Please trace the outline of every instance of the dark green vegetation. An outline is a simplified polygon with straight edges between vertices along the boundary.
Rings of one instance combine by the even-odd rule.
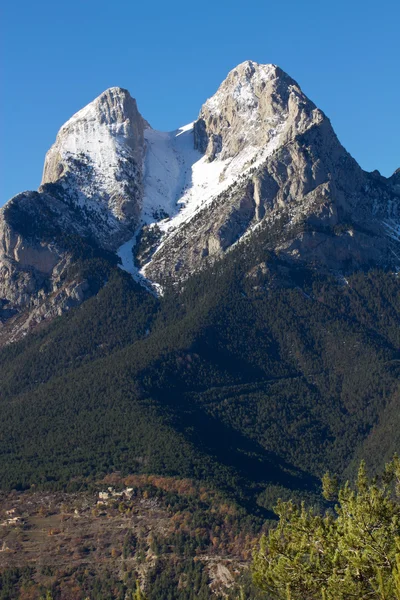
[[[386,467],[380,478],[370,482],[366,474],[364,462],[360,466],[355,489],[348,483],[338,490],[337,479],[325,475],[323,482],[325,500],[338,502],[334,507],[322,514],[305,507],[304,502],[300,508],[291,502],[279,502],[276,511],[279,516],[279,522],[276,528],[271,529],[268,535],[261,538],[260,545],[254,555],[253,574],[256,584],[273,597],[285,600],[348,600],[352,598],[359,600],[374,598],[382,600],[398,600],[400,595],[400,461],[397,456]]]
[[[2,489],[39,489],[72,491],[86,489],[108,473],[135,474],[147,473],[205,482],[236,502],[251,517],[254,534],[258,519],[270,518],[278,498],[307,498],[311,504],[318,502],[319,479],[327,468],[344,476],[352,472],[362,456],[375,471],[399,449],[400,293],[396,274],[374,270],[342,278],[292,267],[269,254],[262,246],[252,243],[252,248],[243,245],[215,266],[189,279],[180,293],[166,287],[164,297],[158,300],[114,265],[108,256],[77,245],[77,267],[101,288],[98,294],[73,311],[0,353],[1,403],[0,469]],[[207,531],[195,536],[176,535],[167,540],[155,537],[152,550],[158,558],[148,574],[150,600],[208,598],[211,592],[207,573],[194,559],[210,543],[207,508],[198,527]],[[89,597],[123,597],[128,586],[115,575],[103,577],[96,572],[88,585],[101,591]],[[115,578],[114,592],[102,589]],[[120,552],[130,552],[131,539]],[[164,558],[172,547],[172,560]]]
[[[66,569],[58,581],[67,580],[73,577],[76,586],[72,589],[67,587],[66,595],[60,595],[59,586],[37,586],[32,582],[36,571],[31,568],[12,568],[4,570],[0,575],[0,600],[57,600],[61,598],[65,600],[135,600],[240,600],[244,599],[259,600],[265,599],[265,595],[257,590],[247,578],[227,595],[221,595],[210,590],[210,582],[200,563],[188,560],[186,564],[179,563],[176,568],[159,560],[149,574],[149,579],[151,587],[145,594],[137,588],[137,583],[134,578],[124,576],[124,581],[106,568],[101,573],[82,568],[75,571]],[[52,577],[55,573],[48,569],[48,576]]]
[[[317,479],[327,467],[342,474],[361,453],[376,467],[396,450],[397,436],[387,433],[396,429],[400,332],[399,328],[400,294],[395,274],[375,271],[348,276],[348,282],[287,267],[275,258],[250,269],[257,261],[240,258],[232,252],[228,260],[189,280],[180,296],[168,288],[161,302],[130,280],[130,276],[111,266],[107,284],[85,304],[20,343],[2,350],[0,357],[2,426],[0,463],[3,488],[25,488],[35,484],[57,487],[104,475],[107,471],[146,472],[203,479],[236,496],[254,510],[257,504],[270,509],[278,496],[300,491],[314,492]]]

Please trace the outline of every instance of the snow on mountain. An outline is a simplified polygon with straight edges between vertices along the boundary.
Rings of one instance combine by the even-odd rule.
[[[150,226],[157,221],[164,238],[171,236],[182,224],[188,221],[245,173],[259,164],[284,142],[295,114],[300,132],[306,120],[302,112],[312,113],[315,108],[302,94],[296,83],[274,65],[261,65],[247,61],[231,71],[214,96],[203,105],[198,121],[172,132],[160,132],[149,127],[137,110],[136,101],[122,88],[111,88],[73,116],[60,130],[55,143],[46,155],[42,184],[57,183],[74,203],[89,215],[98,215],[94,220],[101,221],[117,240],[120,224],[128,225],[136,239],[136,226]],[[128,234],[125,229],[120,234],[125,243]],[[211,140],[212,153],[207,148],[206,140]]]
[[[136,102],[127,91],[116,87],[107,90],[92,102],[77,113],[61,127],[54,144],[47,153],[44,168],[42,184],[58,182],[79,207],[87,207],[96,212],[106,209],[112,217],[124,223],[132,224],[138,218],[141,189],[141,167],[144,145],[143,132],[146,124],[137,109]]]
[[[164,208],[169,217],[155,225],[146,213],[145,227],[157,227],[158,237],[145,234],[145,246],[141,253],[141,272],[153,281],[182,280],[227,251],[256,230],[274,230],[276,249],[289,259],[324,264],[331,269],[341,269],[343,265],[360,265],[364,262],[386,262],[393,251],[383,237],[389,232],[382,219],[393,214],[392,206],[398,207],[399,201],[393,186],[384,181],[377,187],[340,144],[328,119],[304,94],[296,82],[275,65],[261,65],[247,60],[230,72],[213,97],[205,102],[195,123],[170,134],[150,133],[152,154],[163,157],[160,163],[167,166],[167,172],[158,177],[161,182],[169,180],[168,191],[161,187],[157,202],[162,214]],[[144,199],[154,198],[153,189],[146,175]],[[359,221],[361,229],[354,235],[354,228],[340,225]],[[280,236],[276,239],[276,224],[280,222],[286,223],[280,226]],[[150,173],[157,169],[153,163],[149,169]],[[194,153],[192,141],[201,158]],[[160,134],[164,142],[161,151]],[[308,221],[306,232],[301,230]]]
[[[148,129],[144,132],[147,145],[145,162],[143,203],[141,219],[143,224],[150,225],[163,216],[158,223],[159,229],[168,236],[203,209],[241,176],[258,166],[279,144],[279,134],[282,124],[277,128],[275,136],[267,146],[261,149],[254,146],[246,147],[235,156],[210,162],[207,157],[194,148],[193,122],[173,132],[166,133]]]
[[[261,65],[247,61],[231,72],[213,97],[207,100],[203,106],[198,120],[172,132],[162,132],[147,128],[144,133],[146,148],[144,166],[141,223],[150,227],[157,222],[157,227],[163,234],[154,255],[163,247],[164,242],[208,205],[225,190],[258,166],[285,141],[296,116],[298,124],[296,131],[300,132],[308,126],[309,122],[319,118],[319,111],[305,97],[294,82],[274,65]],[[266,102],[263,98],[273,96],[275,100]],[[211,124],[212,134],[206,131]],[[213,139],[209,152],[209,138]]]
[[[121,267],[143,284],[161,293],[160,285],[181,281],[224,255],[244,239],[250,243],[253,235],[262,240],[262,247],[281,259],[338,271],[355,269],[370,265],[392,265],[399,255],[400,189],[398,171],[388,180],[376,173],[366,174],[340,144],[328,119],[304,94],[298,84],[277,66],[245,61],[230,72],[213,96],[204,103],[195,122],[168,133],[152,129],[139,113],[136,102],[125,89],[116,87],[108,89],[64,124],[47,154],[40,191],[19,194],[0,211],[0,302],[8,306],[6,315],[21,315],[27,306],[36,306],[22,318],[22,328],[75,306],[91,294],[87,280],[68,281],[72,239],[80,238],[119,255]]]
[[[230,72],[213,96],[204,103],[195,126],[195,145],[212,160],[218,155],[223,159],[235,155],[246,147],[253,146],[261,148],[271,143],[276,136],[280,134],[280,143],[292,138],[294,133],[303,131],[308,128],[310,121],[321,119],[322,114],[310,100],[305,96],[296,82],[275,65],[261,65],[252,61],[245,61]]]

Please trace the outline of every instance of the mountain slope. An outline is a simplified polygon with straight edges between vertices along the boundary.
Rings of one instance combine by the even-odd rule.
[[[196,121],[169,133],[151,129],[127,91],[112,87],[71,118],[61,129],[46,157],[42,184],[38,192],[23,192],[8,202],[0,214],[0,508],[2,512],[0,588],[7,597],[39,597],[49,589],[54,597],[126,597],[139,579],[151,598],[258,598],[245,572],[262,523],[269,528],[278,497],[317,504],[321,477],[327,469],[346,479],[364,458],[374,473],[399,449],[400,295],[398,278],[400,173],[388,178],[363,171],[339,142],[328,119],[277,66],[246,62],[233,69],[214,96],[205,102]]]
[[[193,200],[193,184],[178,201],[188,205],[175,217],[157,227],[165,237],[150,236],[154,253],[151,262],[142,266],[146,276],[160,282],[170,278],[181,279],[221,256],[242,239],[260,230],[275,234],[270,245],[271,250],[290,260],[333,270],[349,271],[372,264],[389,265],[399,260],[392,253],[398,254],[395,231],[398,223],[399,195],[390,180],[363,172],[338,141],[329,121],[303,94],[297,84],[278,68],[272,65],[260,65],[247,61],[232,71],[214,96],[205,103],[193,128],[194,145],[205,154],[202,160],[206,181],[202,198],[197,205]],[[217,181],[210,193],[210,181]],[[197,210],[188,210],[194,202]],[[191,173],[196,174],[196,164]]]
[[[42,184],[38,192],[24,192],[11,200],[0,210],[0,322],[3,326],[0,337],[3,344],[25,335],[35,326],[79,304],[96,292],[106,279],[108,271],[96,264],[89,274],[82,271],[79,264],[82,259],[103,258],[131,236],[137,224],[141,191],[141,166],[143,150],[143,130],[146,124],[137,110],[136,103],[124,89],[112,88],[79,112],[61,128],[55,143],[47,154]]]
[[[327,468],[342,473],[358,453],[398,394],[398,323],[400,308],[397,281],[393,275],[378,272],[351,276],[345,286],[332,279],[297,270],[288,273],[284,264],[269,263],[270,274],[244,275],[246,258],[232,255],[225,262],[224,273],[209,269],[190,279],[179,300],[172,290],[160,302],[117,269],[99,294],[49,327],[4,350],[0,356],[2,380],[1,401],[3,415],[1,457],[4,487],[30,485],[65,486],[71,477],[94,479],[111,471],[149,473],[203,479],[237,497],[253,511],[260,505],[270,509],[278,496],[315,490],[316,480]],[[396,450],[395,437],[386,452]],[[380,463],[379,454],[371,462]]]
[[[140,209],[141,183],[141,168],[144,150],[144,130],[147,124],[138,111],[135,101],[126,90],[119,88],[110,88],[90,104],[74,115],[59,131],[56,141],[47,153],[44,166],[42,185],[57,183],[62,187],[66,199],[90,213],[97,226],[91,226],[91,233],[102,244],[114,248],[113,236],[123,237],[122,225],[134,228],[137,223]],[[101,235],[96,222],[96,217],[104,219],[110,230],[106,235]]]

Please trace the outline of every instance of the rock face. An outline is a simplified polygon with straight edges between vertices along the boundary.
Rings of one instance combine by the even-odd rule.
[[[231,71],[214,96],[205,102],[196,122],[170,133],[154,131],[138,112],[136,101],[122,88],[111,88],[77,113],[60,129],[56,141],[46,156],[42,184],[38,192],[25,192],[10,200],[0,212],[0,317],[8,341],[22,336],[32,325],[78,304],[93,293],[87,280],[72,269],[76,259],[71,240],[83,240],[96,249],[119,254],[124,269],[158,284],[179,282],[221,257],[242,242],[258,244],[285,261],[342,273],[371,266],[397,267],[400,260],[400,178],[398,170],[388,180],[376,172],[366,174],[340,144],[327,117],[304,95],[297,83],[275,65],[260,65],[248,60]]]
[[[400,189],[400,168],[393,173],[393,174],[390,179],[391,183],[395,186],[396,186],[396,189]]]
[[[72,273],[73,252],[71,247],[64,240],[84,237],[86,232],[84,225],[78,225],[74,211],[61,200],[42,192],[26,192],[11,199],[0,212],[0,345],[19,339],[44,319],[52,318],[77,305],[90,296],[90,287],[87,280],[76,273]]]
[[[209,160],[214,160],[218,156],[222,160],[236,155],[246,148],[273,148],[283,145],[296,135],[306,130],[313,124],[322,120],[323,115],[316,107],[302,92],[297,83],[275,65],[260,65],[251,61],[246,61],[231,71],[214,96],[205,102],[194,127],[194,135],[195,147],[208,156]]]
[[[397,262],[400,218],[400,192],[396,173],[388,180],[376,173],[366,174],[340,144],[327,117],[308,100],[294,81],[274,65],[261,65],[247,61],[232,71],[214,96],[205,102],[193,127],[194,146],[205,155],[191,167],[193,175],[200,164],[210,180],[214,171],[218,173],[218,185],[190,212],[193,201],[189,188],[179,200],[184,206],[179,215],[161,227],[165,234],[154,249],[152,259],[142,270],[149,279],[163,283],[170,278],[181,280],[227,252],[242,239],[249,241],[252,235],[262,236],[267,247],[282,258],[337,271],[347,271],[374,265],[389,265]]]
[[[60,129],[55,143],[47,153],[43,172],[42,185],[49,183],[59,183],[68,197],[77,205],[101,214],[103,212],[131,228],[137,225],[140,209],[142,177],[142,164],[144,153],[144,129],[147,124],[138,111],[136,102],[127,91],[120,88],[110,88],[90,104],[78,112]]]

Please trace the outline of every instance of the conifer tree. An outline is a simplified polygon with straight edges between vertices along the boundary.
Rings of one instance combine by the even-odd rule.
[[[133,600],[147,600],[146,596],[145,596],[140,587],[140,585],[138,581],[136,581],[136,589],[132,596]]]
[[[396,456],[386,467],[380,478],[371,480],[367,477],[365,464],[361,462],[355,487],[347,483],[339,489],[336,479],[326,474],[323,479],[323,492],[326,499],[332,500],[336,497],[337,503],[333,511],[329,508],[322,515],[302,504],[299,508],[292,502],[279,502],[275,510],[279,517],[278,525],[260,540],[259,547],[255,550],[252,569],[255,585],[274,597],[284,600],[365,600],[369,599],[386,600],[400,600],[400,460]]]

